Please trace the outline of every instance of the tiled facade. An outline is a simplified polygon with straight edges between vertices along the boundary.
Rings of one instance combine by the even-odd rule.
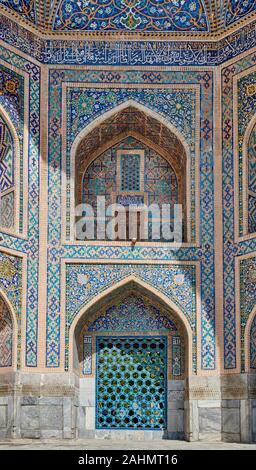
[[[209,15],[213,1],[171,2],[138,1],[126,2],[110,1],[104,17],[103,6],[97,6],[89,20],[86,15],[91,2],[47,2],[44,13],[37,1],[0,1],[0,302],[0,436],[29,437],[94,437],[135,438],[139,435],[149,438],[223,439],[233,441],[252,441],[256,439],[256,215],[256,131],[256,90],[255,47],[248,19],[255,20],[255,2],[226,1],[221,14]],[[76,202],[95,202],[96,195],[105,195],[110,203],[137,198],[140,202],[183,203],[184,241],[179,248],[166,241],[81,240],[77,239],[73,230]],[[128,367],[135,372],[142,404],[149,417],[155,398],[154,419],[142,419],[133,396],[129,417],[125,409],[133,386]],[[121,407],[117,403],[108,416],[102,409],[106,385],[105,369],[110,390],[120,378],[125,382],[119,392]],[[149,376],[140,377],[143,362],[155,374],[154,366],[160,370],[161,382],[155,382],[149,397]],[[229,50],[224,38],[213,36],[226,25],[233,51]],[[111,33],[120,35],[120,43],[111,42]],[[74,29],[79,35],[76,46],[71,42]],[[112,372],[108,368],[114,356],[117,361]],[[36,36],[45,25],[45,37]],[[166,48],[157,40],[165,36]],[[152,352],[157,350],[155,366]],[[142,363],[137,362],[137,349]],[[19,401],[15,392],[19,388]]]

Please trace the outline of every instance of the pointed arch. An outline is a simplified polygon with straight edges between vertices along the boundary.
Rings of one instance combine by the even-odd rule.
[[[243,145],[243,151],[242,149],[243,155],[243,234],[246,235],[253,233],[249,231],[249,187],[248,183],[249,175],[249,146],[251,137],[253,132],[256,132],[256,115],[254,115],[248,125],[244,136]]]
[[[73,358],[75,343],[74,345],[75,330],[80,321],[84,316],[89,314],[91,308],[97,305],[97,303],[109,296],[113,296],[120,288],[127,287],[131,284],[137,286],[145,292],[150,294],[166,306],[169,310],[171,309],[177,316],[178,321],[180,322],[184,330],[186,336],[187,346],[186,357],[187,363],[188,375],[192,375],[192,353],[193,333],[190,325],[186,317],[179,307],[170,299],[165,295],[152,286],[133,275],[130,275],[97,295],[90,301],[80,309],[80,311],[73,321],[70,328],[69,333],[69,369],[73,371]]]
[[[175,156],[177,165],[178,163],[183,167],[184,181],[184,194],[183,201],[186,224],[187,241],[190,241],[190,199],[188,196],[190,192],[190,153],[189,146],[181,132],[162,115],[141,104],[134,100],[128,100],[117,106],[112,108],[96,118],[83,129],[79,132],[72,145],[70,155],[70,182],[71,240],[75,240],[74,231],[74,212],[76,197],[76,189],[77,159],[82,146],[86,139],[89,139],[93,132],[102,125],[121,113],[130,110],[141,113],[147,119],[151,119],[158,124],[160,129],[165,129],[172,138],[172,152],[176,144],[178,149]],[[120,135],[115,134],[107,143],[105,142],[98,144],[103,152],[105,148],[109,148],[113,146],[113,142],[120,141],[124,136],[124,132],[120,132]],[[95,148],[94,152],[90,148],[90,162],[99,155],[99,148]],[[168,160],[167,150],[162,148],[159,140],[158,149],[163,157]],[[134,134],[133,130],[128,130],[125,135],[130,135]],[[144,135],[144,140],[150,148],[149,140]],[[63,213],[63,220],[65,224],[66,218]],[[64,172],[64,188],[65,186],[65,170]],[[63,192],[63,197],[65,202],[65,192]],[[139,132],[141,136],[143,142],[143,134]],[[160,136],[162,131],[158,132]],[[141,138],[137,135],[138,140]],[[171,164],[170,159],[169,155],[169,163]]]
[[[15,312],[12,305],[4,291],[0,288],[0,301],[2,300],[5,305],[7,308],[11,319],[12,325],[12,336],[11,340],[12,344],[12,360],[11,365],[8,366],[8,369],[16,370],[17,366],[17,357],[18,335],[18,324]],[[1,367],[1,364],[0,366],[0,374],[2,370],[2,372],[6,372],[7,367]],[[0,333],[1,335],[1,330]]]
[[[71,150],[71,160],[73,160],[75,156],[79,143],[95,128],[112,116],[127,108],[132,107],[157,120],[161,123],[173,133],[181,142],[188,156],[189,154],[189,146],[186,141],[182,133],[171,123],[162,115],[153,110],[146,106],[132,99],[131,99],[124,102],[119,105],[112,108],[102,114],[96,118],[83,129],[80,132],[75,139],[72,145]]]
[[[251,369],[251,359],[250,355],[251,341],[251,336],[253,324],[256,319],[256,305],[255,305],[250,314],[247,320],[245,329],[244,340],[244,345],[245,365],[245,372],[249,373]]]
[[[13,224],[9,227],[5,227],[4,225],[0,226],[0,230],[12,233],[17,233],[19,230],[19,215],[20,185],[20,147],[19,138],[16,130],[8,114],[2,105],[0,103],[0,121],[2,121],[2,125],[6,127],[11,137],[12,143],[11,141],[13,152],[13,159],[12,163],[13,171],[13,184],[11,188],[9,188],[1,193],[1,187],[0,190],[0,209],[1,207],[1,202],[2,198],[5,198],[7,202],[7,206],[12,204],[13,216]],[[0,147],[6,143],[2,141],[3,137],[3,132],[1,136]],[[0,165],[4,163],[4,157],[3,160],[0,159]],[[1,213],[0,215],[0,225],[1,223]]]

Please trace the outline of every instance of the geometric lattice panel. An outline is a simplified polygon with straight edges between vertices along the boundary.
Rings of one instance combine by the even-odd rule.
[[[167,419],[166,413],[167,387],[167,338],[162,336],[150,337],[136,337],[97,337],[96,358],[97,365],[96,378],[97,383],[96,424],[96,429],[144,429],[159,430],[166,429]]]
[[[121,186],[120,191],[140,191],[140,155],[132,154],[121,154]]]

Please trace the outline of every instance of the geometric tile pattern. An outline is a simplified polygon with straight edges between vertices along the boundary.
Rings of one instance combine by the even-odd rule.
[[[79,2],[73,2],[70,0],[61,0],[56,16],[53,29],[61,31],[70,30],[99,31],[115,31],[122,30],[135,31],[208,31],[207,19],[203,3],[201,0],[189,0],[185,2],[182,0],[177,0],[171,3],[166,1],[162,2],[155,0],[110,0],[95,1],[82,0]]]
[[[234,149],[233,145],[234,119],[233,111],[234,107],[234,100],[238,99],[238,140],[239,162],[239,234],[243,236],[243,145],[245,133],[249,123],[255,114],[256,96],[254,92],[256,81],[256,74],[250,71],[250,67],[255,66],[255,55],[251,54],[238,61],[231,66],[222,70],[222,107],[223,111],[222,115],[223,149],[223,225],[224,229],[223,240],[224,290],[224,360],[226,369],[233,369],[237,367],[236,354],[236,309],[234,293],[236,289],[235,280],[235,258],[238,256],[249,254],[256,250],[256,239],[242,241],[237,244],[234,241]],[[241,301],[242,329],[241,336],[242,342],[241,361],[243,370],[245,365],[244,350],[244,333],[243,329],[248,313],[252,309],[251,296],[248,289],[242,288],[248,293],[247,297],[242,294]],[[233,96],[233,82],[237,74],[246,71],[248,71],[247,75],[243,75],[238,81],[238,97]],[[244,280],[247,272],[241,268],[240,279],[241,286],[243,286]],[[245,265],[247,261],[243,260],[241,266]],[[253,208],[249,211],[253,215],[254,210]]]
[[[0,115],[0,226],[6,228],[10,228],[14,226],[14,204],[15,200],[14,192],[9,192],[6,194],[4,193],[14,187],[15,183],[14,178],[14,170],[15,166],[14,159],[14,148],[12,136],[8,127],[8,126],[2,117]]]
[[[51,76],[58,84],[52,86],[50,118],[50,160],[52,165],[49,171],[50,193],[49,269],[48,274],[49,278],[48,343],[52,349],[51,366],[58,367],[59,361],[59,348],[60,326],[59,320],[60,262],[62,257],[94,259],[128,259],[132,261],[150,259],[161,261],[173,259],[174,255],[170,250],[153,246],[149,248],[136,248],[132,251],[125,247],[105,247],[59,246],[61,219],[59,210],[61,174],[61,137],[59,132],[61,119],[61,89],[57,90],[61,81],[71,76],[71,81],[110,82],[116,82],[124,84],[153,83],[159,87],[160,95],[166,92],[160,89],[162,83],[176,83],[178,89],[181,83],[199,83],[201,94],[201,121],[200,130],[201,160],[200,164],[201,176],[200,196],[201,200],[200,210],[202,221],[200,248],[186,248],[175,253],[176,260],[201,260],[202,304],[202,367],[211,369],[215,368],[215,337],[214,297],[213,220],[213,183],[211,176],[213,166],[211,140],[212,136],[211,95],[211,79],[205,79],[209,72],[186,71],[171,77],[169,72],[151,73],[134,69],[130,73],[121,71],[118,76],[103,70],[100,77],[97,71],[52,71]],[[234,259],[237,254],[245,254],[255,250],[255,239],[243,242],[237,245],[233,243],[234,232],[233,167],[233,115],[232,79],[235,74],[255,63],[255,56],[250,56],[223,70],[223,156],[224,236],[224,279],[225,367],[231,369],[236,367],[236,344]],[[3,245],[26,251],[29,256],[27,308],[27,365],[35,367],[37,363],[37,331],[38,251],[38,203],[39,181],[38,176],[39,124],[39,68],[29,61],[1,48],[1,57],[30,75],[30,92],[29,127],[33,136],[29,145],[29,240],[21,240],[4,236]],[[71,142],[79,130],[107,110],[116,105],[120,96],[122,101],[131,97],[136,99],[136,92],[123,92],[103,105],[99,101],[109,97],[109,92],[99,92],[94,100],[95,89],[92,87],[88,93],[94,113],[74,115]],[[9,71],[16,78],[5,87],[0,74],[0,101],[17,125],[17,133],[22,136],[23,104],[23,94],[17,92],[15,81],[18,75]],[[255,111],[255,97],[248,94],[248,85],[255,85],[255,77],[252,75],[241,80],[239,94],[239,151],[241,156],[241,142],[250,119]],[[227,25],[255,9],[255,2],[230,1],[227,16]],[[168,104],[157,102],[152,108],[170,120],[174,118],[175,113],[169,114]],[[137,97],[143,103],[148,106],[154,93]],[[194,131],[195,113],[193,109],[191,122],[182,127]],[[191,159],[193,162],[193,148],[195,139],[186,135],[186,140],[192,143]],[[245,312],[250,304],[250,294],[244,300]],[[76,99],[70,102],[71,116],[76,107]],[[240,196],[240,229],[243,221]],[[187,105],[187,111],[193,108],[193,98]],[[185,110],[180,121],[184,123]],[[63,62],[69,59],[66,53]],[[176,107],[176,116],[180,113]],[[29,2],[24,1],[24,8]],[[87,50],[85,57],[90,56]],[[96,110],[100,103],[101,109]]]
[[[252,323],[250,335],[250,368],[252,369],[256,369],[256,315],[255,315]]]
[[[191,239],[195,239],[195,185],[194,181],[195,167],[195,136],[196,132],[195,109],[195,100],[196,98],[194,89],[179,88],[170,90],[166,89],[148,88],[118,88],[114,90],[105,86],[99,89],[79,87],[79,83],[77,87],[67,88],[66,99],[68,104],[67,115],[67,125],[66,138],[67,142],[66,165],[66,194],[67,216],[67,240],[70,235],[70,222],[69,218],[70,206],[70,152],[73,141],[84,128],[97,117],[107,111],[131,99],[143,105],[162,116],[166,117],[180,132],[185,138],[187,142],[194,142],[190,149],[191,181],[191,189],[190,193],[191,203]],[[57,72],[53,76],[53,83],[52,90],[56,88],[57,83],[61,82],[62,75]],[[88,79],[81,70],[81,80],[88,81]],[[92,79],[100,79],[99,74],[95,75],[93,74]],[[57,124],[53,123],[52,130],[54,136],[56,125]],[[70,73],[66,72],[66,79],[69,80]],[[146,80],[146,75],[142,74],[142,81]],[[158,176],[164,170],[158,169]],[[58,95],[61,89],[57,89]],[[122,81],[121,75],[118,80]],[[164,180],[167,176],[162,175]],[[211,139],[207,139],[209,144]],[[58,97],[55,95],[54,100]]]
[[[7,367],[12,365],[12,321],[10,313],[8,308],[4,301],[0,295],[0,367]]]
[[[256,83],[256,72],[253,73],[249,73],[238,81],[238,119],[239,165],[239,230],[241,237],[243,234],[243,166],[244,162],[243,147],[243,142],[246,130],[249,123],[255,114],[256,104],[256,95],[255,91]],[[248,172],[248,188],[250,192],[251,199],[254,195],[255,186],[255,129],[253,129],[249,139],[248,150],[248,160],[247,164]],[[254,217],[254,201],[250,201],[250,208],[249,215],[250,221],[253,225]],[[252,233],[250,229],[250,233]]]
[[[152,149],[135,139],[130,137],[124,140],[120,143],[107,150],[99,157],[90,164],[83,177],[82,189],[83,197],[83,202],[91,205],[94,209],[94,214],[96,214],[97,204],[97,196],[105,196],[107,205],[114,203],[113,194],[117,192],[117,164],[118,166],[117,151],[124,149],[133,149],[135,154],[121,154],[121,172],[120,191],[140,191],[140,176],[145,184],[144,195],[147,195],[148,205],[154,204],[170,204],[173,211],[174,204],[178,204],[178,186],[176,174],[168,162]],[[136,156],[136,149],[144,149],[145,153],[145,161],[143,171],[141,175],[140,156]],[[126,200],[131,202],[131,197],[136,195],[122,196],[120,194],[117,197],[118,202],[122,201],[123,205]],[[139,197],[144,199],[144,196]]]
[[[256,232],[256,126],[254,126],[250,136],[248,148],[248,188],[250,192],[248,196],[249,201],[248,204],[248,233],[252,233]]]
[[[24,177],[23,172],[23,148],[24,126],[24,81],[23,77],[1,65],[0,68],[0,103],[9,117],[18,135],[20,151],[19,158],[20,162],[20,200],[18,201],[20,206],[19,215],[19,230],[22,231],[23,227],[23,181]],[[11,131],[2,115],[0,119],[0,193],[13,187],[18,182],[14,182],[14,161],[15,159],[13,137]],[[1,225],[6,228],[10,228],[14,226],[14,201],[11,201],[15,194],[5,197],[4,204],[9,213],[4,214],[2,209],[2,217]]]
[[[14,256],[8,255],[0,251],[0,287],[5,293],[12,305],[18,317],[20,314],[22,294],[22,263],[21,258]]]
[[[0,203],[0,226],[9,229],[13,227],[14,225],[14,192],[10,192],[6,194],[1,196]]]
[[[248,233],[255,233],[256,231],[256,197],[249,195],[248,198]]]
[[[14,183],[14,149],[12,136],[8,127],[8,126],[2,117],[0,115],[0,194],[5,191],[13,187]]]
[[[121,170],[121,174],[120,191],[140,191],[140,155],[132,154],[128,154],[122,153],[120,160]]]
[[[238,243],[238,245],[234,243],[234,160],[233,162],[234,150],[233,146],[234,118],[233,112],[234,106],[233,85],[233,81],[236,75],[254,65],[254,56],[250,55],[240,60],[231,66],[222,70],[222,110],[223,162],[223,233],[224,299],[224,365],[226,369],[235,369],[237,365],[236,356],[236,309],[234,291],[235,293],[235,257],[255,250],[255,242],[252,240]],[[251,91],[250,86],[255,83],[255,75],[248,71],[248,75],[241,78],[238,82],[238,123],[239,177],[239,229],[240,235],[242,235],[243,223],[243,201],[242,197],[243,165],[243,143],[244,137],[247,127],[255,112],[255,97]]]
[[[248,150],[248,179],[249,177],[248,182],[249,190],[252,191],[256,193],[256,124],[251,132],[251,133],[249,141]]]
[[[30,134],[28,154],[28,166],[29,170],[28,185],[28,239],[24,240],[20,238],[11,237],[7,235],[3,235],[2,245],[28,254],[28,260],[27,298],[26,319],[26,366],[36,367],[37,363],[38,303],[38,257],[39,235],[39,193],[40,189],[39,180],[39,162],[40,112],[39,106],[40,102],[40,68],[36,65],[28,60],[0,46],[0,59],[10,64],[17,69],[27,74],[29,81],[29,93],[28,126]],[[21,156],[23,151],[24,121],[24,78],[17,73],[1,65],[0,69],[0,103],[8,114],[19,136],[20,142]],[[21,157],[20,165],[21,177],[21,181],[23,181],[23,165]],[[20,348],[19,337],[18,346],[18,364],[20,360],[19,354]],[[23,188],[21,184],[21,202],[23,197]],[[10,300],[10,290],[7,294]],[[20,220],[22,221],[22,211]]]
[[[0,251],[0,286],[1,290],[5,293],[13,308],[16,315],[18,326],[18,343],[17,360],[17,364],[18,368],[20,367],[21,341],[21,326],[22,304],[22,262],[21,258],[15,256],[11,256],[4,253]],[[3,301],[0,297],[0,302],[4,302]],[[0,345],[1,343],[1,337],[0,339]]]
[[[133,295],[130,295],[117,304],[106,309],[88,328],[88,332],[96,331],[109,332],[107,331],[127,332],[165,330],[176,331],[176,327],[172,320],[171,320],[166,316],[164,316],[164,311],[161,312],[158,308],[145,302],[144,299]]]
[[[10,118],[19,136],[22,137],[23,133],[23,122],[24,118],[23,113],[23,109],[24,105],[23,101],[24,95],[24,80],[22,76],[11,70],[1,64],[0,71],[0,103],[3,107]]]
[[[245,329],[249,316],[256,304],[256,256],[251,258],[247,258],[240,261],[240,304],[241,326],[242,364],[242,370],[244,370],[245,359],[244,356],[244,339]],[[253,348],[254,340],[254,332],[252,323],[251,338],[251,349],[250,362],[253,363],[254,359],[254,354],[255,352]]]
[[[223,304],[224,312],[224,365],[225,369],[235,369],[237,364],[236,357],[236,327],[235,304],[234,294],[235,290],[235,282],[234,259],[235,249],[232,241],[234,238],[234,205],[233,190],[234,186],[233,151],[233,140],[232,133],[233,117],[232,113],[233,105],[233,98],[231,93],[233,76],[233,69],[224,69],[222,76],[222,103],[223,109],[222,122],[223,144],[223,228],[224,232],[223,237],[224,293]]]
[[[134,429],[138,430],[147,429],[166,429],[167,423],[166,403],[167,383],[167,338],[162,336],[152,337],[143,336],[109,337],[96,337],[96,358],[97,364],[96,387],[96,429]]]
[[[201,343],[202,352],[201,367],[206,370],[213,370],[215,366],[215,330],[214,285],[214,251],[213,190],[212,103],[212,71],[199,72],[192,70],[178,72],[161,71],[160,84],[156,75],[144,70],[121,70],[114,75],[115,87],[113,89],[113,78],[108,70],[101,69],[100,73],[96,70],[67,70],[58,68],[49,70],[49,190],[48,206],[49,210],[48,255],[48,301],[47,324],[47,367],[60,367],[60,306],[59,302],[60,282],[60,258],[85,260],[95,259],[110,260],[129,260],[134,261],[153,260],[161,264],[161,260],[201,261],[202,304],[201,319],[202,338]],[[92,246],[84,244],[58,246],[61,236],[61,161],[62,135],[60,131],[62,124],[62,85],[66,82],[74,83],[72,87],[67,87],[66,100],[67,104],[66,121],[67,150],[66,161],[67,190],[69,190],[70,166],[70,151],[72,143],[80,131],[102,114],[131,99],[154,111],[174,125],[179,130],[190,145],[191,179],[191,213],[195,213],[195,183],[194,176],[196,132],[200,132],[201,157],[200,216],[202,221],[200,247],[185,247],[176,251],[163,246],[136,247],[132,250],[126,246]],[[201,93],[200,130],[196,125],[196,102],[193,88],[196,84],[200,89]],[[156,280],[155,289],[162,289],[161,283]],[[100,292],[102,284],[98,283],[96,293]],[[135,271],[132,264],[129,269],[129,274]],[[167,90],[165,86],[172,83],[172,88]],[[191,224],[195,224],[195,217],[191,218]],[[92,84],[85,87],[79,86],[81,84]],[[67,191],[67,210],[69,198]],[[80,295],[78,302],[82,301]],[[108,81],[111,86],[107,87]],[[154,89],[150,88],[154,84]]]
[[[106,199],[106,204],[109,205],[113,202],[111,197],[112,191],[116,192],[116,170],[117,164],[116,159],[116,155],[112,150],[107,150],[95,160],[91,163],[86,171],[83,176],[83,183],[82,189],[83,197],[82,202],[92,205],[94,209],[94,213],[96,214],[97,202],[97,196],[104,196]]]
[[[195,340],[196,330],[196,291],[195,266],[191,265],[133,265],[127,264],[123,265],[101,264],[92,265],[80,264],[68,264],[66,268],[66,344],[65,348],[66,360],[66,369],[68,366],[69,344],[69,330],[75,317],[86,304],[96,295],[126,278],[132,274],[163,293],[175,303],[183,312],[190,324]],[[54,324],[48,317],[47,330],[47,365],[51,367],[55,358],[55,350],[53,338],[56,333],[56,328],[54,331]],[[194,359],[193,367],[196,368],[196,352],[194,343],[193,355]],[[161,317],[157,316],[153,322],[159,322]],[[174,327],[171,323],[167,323],[169,328]],[[106,318],[101,321],[106,326]]]

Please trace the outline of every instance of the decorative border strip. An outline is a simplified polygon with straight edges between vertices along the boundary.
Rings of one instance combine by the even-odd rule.
[[[151,38],[147,41],[142,37],[132,39],[122,34],[118,41],[115,36],[111,41],[109,35],[102,37],[98,35],[94,38],[85,38],[84,34],[73,36],[71,41],[66,35],[51,36],[47,37],[39,33],[35,34],[2,15],[0,19],[0,40],[14,47],[44,64],[89,65],[99,65],[103,66],[114,65],[163,66],[177,65],[181,66],[196,65],[207,66],[220,65],[256,46],[256,38],[255,21],[239,29],[241,22],[237,24],[238,29],[224,36],[217,34],[215,38],[202,37],[195,35],[183,39],[178,35],[173,35],[173,38],[162,36],[162,41]]]

